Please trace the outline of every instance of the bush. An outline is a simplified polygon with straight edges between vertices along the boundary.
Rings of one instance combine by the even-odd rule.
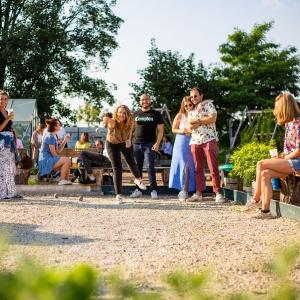
[[[270,157],[269,150],[273,147],[262,143],[255,142],[251,142],[246,144],[234,151],[229,161],[233,164],[233,168],[230,174],[231,176],[235,176],[243,178],[245,184],[250,185],[252,181],[255,181],[256,173],[256,165],[258,161],[269,158]]]

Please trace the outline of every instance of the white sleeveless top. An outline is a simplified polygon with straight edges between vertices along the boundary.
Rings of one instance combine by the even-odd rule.
[[[184,115],[186,114],[181,114],[181,117],[179,125],[179,129],[182,130],[186,127],[188,126],[188,118]]]

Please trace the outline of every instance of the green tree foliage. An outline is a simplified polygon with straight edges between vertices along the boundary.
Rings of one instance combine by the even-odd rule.
[[[300,62],[296,47],[288,47],[280,50],[280,45],[267,40],[267,33],[272,29],[273,22],[255,25],[249,33],[236,29],[233,34],[228,36],[228,41],[220,46],[219,49],[223,63],[221,67],[215,67],[212,73],[212,78],[218,86],[220,94],[220,106],[225,107],[230,112],[242,111],[246,105],[250,109],[255,109],[272,108],[274,105],[274,98],[281,92],[287,90],[297,95],[300,91],[298,84],[299,80]]]
[[[70,108],[62,103],[61,98],[65,96],[83,96],[92,99],[96,105],[101,106],[102,100],[112,104],[113,98],[105,81],[93,78],[87,74],[90,69],[97,70],[106,68],[107,60],[117,46],[115,37],[122,20],[113,13],[112,9],[116,1],[94,0],[58,0],[54,1],[42,0],[2,0],[0,4],[0,87],[9,90],[12,97],[34,98],[38,99],[38,110],[40,115],[46,114],[51,115],[54,110],[65,116],[70,116]]]
[[[149,63],[146,68],[138,71],[140,76],[141,84],[132,83],[130,84],[134,91],[132,95],[135,101],[134,106],[138,106],[139,96],[146,91],[151,95],[154,108],[155,107],[162,107],[163,103],[167,105],[173,118],[177,112],[178,112],[182,98],[189,93],[190,88],[197,85],[205,90],[208,90],[207,86],[208,82],[208,72],[204,67],[202,63],[194,64],[194,56],[192,53],[188,58],[184,58],[177,52],[159,50],[156,45],[154,40],[152,40],[150,50],[148,50],[148,59]]]
[[[77,121],[81,121],[81,120],[85,121],[88,125],[89,126],[94,123],[97,122],[101,122],[100,117],[100,112],[101,112],[99,107],[92,104],[91,101],[85,99],[84,106],[80,106],[78,110],[77,111]]]

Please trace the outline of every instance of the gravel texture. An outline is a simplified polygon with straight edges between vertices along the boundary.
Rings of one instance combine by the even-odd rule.
[[[158,200],[143,198],[135,200],[126,198],[123,205],[114,205],[114,197],[76,196],[26,196],[25,199],[0,201],[0,231],[7,230],[11,236],[11,245],[2,264],[9,268],[15,265],[17,258],[22,255],[30,255],[51,266],[70,266],[80,262],[87,262],[103,270],[109,270],[117,267],[121,268],[128,277],[133,278],[143,286],[156,287],[160,285],[161,275],[179,269],[193,271],[208,267],[212,270],[212,279],[216,284],[216,289],[225,292],[248,290],[258,294],[265,293],[272,280],[272,276],[265,271],[265,265],[270,259],[277,245],[286,245],[292,241],[300,242],[300,223],[282,218],[271,220],[252,220],[247,214],[240,212],[240,207],[227,204],[215,204],[210,197],[201,203],[181,203],[174,197],[163,196]],[[291,277],[300,286],[300,265],[299,261]]]

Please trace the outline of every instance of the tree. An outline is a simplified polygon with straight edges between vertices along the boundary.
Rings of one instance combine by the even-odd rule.
[[[237,117],[237,112],[243,110],[246,106],[250,109],[258,109],[273,108],[276,95],[283,91],[289,91],[297,95],[299,92],[299,80],[300,62],[296,47],[289,47],[280,49],[280,45],[267,40],[267,34],[272,27],[273,22],[255,25],[249,33],[243,31],[239,29],[235,29],[234,33],[228,36],[228,41],[220,45],[219,50],[221,54],[221,59],[222,65],[213,68],[211,74],[210,85],[214,91],[218,113],[218,120],[217,125],[222,145],[228,144],[228,119]]]
[[[260,109],[273,107],[275,96],[281,92],[287,90],[296,95],[300,92],[298,84],[299,80],[300,62],[296,47],[288,47],[281,50],[279,44],[268,41],[266,36],[272,27],[273,22],[255,25],[249,33],[236,29],[233,34],[229,35],[226,43],[220,45],[219,50],[221,54],[221,60],[224,64],[220,67],[216,67],[212,73],[212,77],[218,87],[220,95],[221,106],[226,108],[229,112],[235,112],[238,110],[243,110],[246,105],[251,109]]]
[[[84,121],[88,124],[88,128],[92,123],[98,122],[99,123],[101,122],[100,115],[101,109],[97,106],[92,105],[91,101],[89,100],[85,100],[84,102],[84,106],[79,106],[79,108],[77,111],[77,121],[85,120]]]
[[[37,99],[39,115],[50,114],[57,111],[65,116],[70,116],[71,110],[58,99],[64,96],[81,96],[93,99],[94,104],[101,106],[103,101],[113,103],[113,98],[105,81],[87,75],[91,67],[95,70],[106,69],[107,62],[113,51],[117,46],[115,36],[122,20],[113,14],[112,9],[116,1],[94,0],[5,0],[0,2],[0,87],[11,91],[11,97],[28,97]]]
[[[148,52],[149,64],[145,69],[138,71],[140,75],[141,84],[132,83],[130,84],[134,91],[131,95],[135,98],[134,107],[138,106],[139,97],[143,92],[147,91],[151,96],[154,107],[163,107],[161,106],[166,103],[173,117],[178,112],[182,98],[189,93],[190,88],[197,85],[205,90],[208,90],[208,71],[206,70],[201,62],[196,65],[194,62],[194,56],[192,53],[188,58],[184,58],[177,52],[159,50],[156,45],[155,40],[151,40],[151,49]]]

